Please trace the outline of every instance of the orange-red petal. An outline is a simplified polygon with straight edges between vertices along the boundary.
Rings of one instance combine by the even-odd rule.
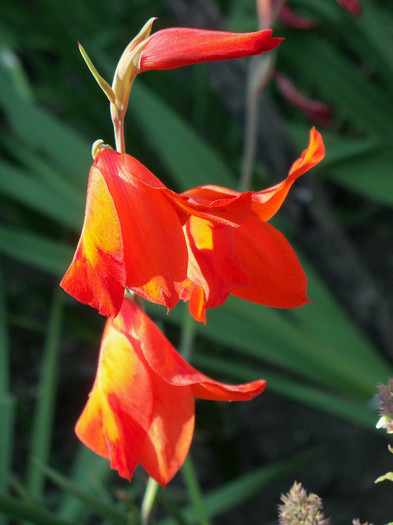
[[[284,236],[279,231],[269,224],[262,221],[256,215],[250,215],[234,233],[236,253],[244,268],[248,278],[249,286],[231,289],[231,294],[246,300],[273,307],[286,308],[298,307],[308,302],[306,292],[307,280],[296,254]]]
[[[267,30],[250,33],[236,33],[195,29],[191,28],[169,28],[157,32],[152,35],[141,53],[140,66],[140,71],[170,69],[203,62],[231,59],[260,54],[273,49],[279,45],[282,39],[272,37],[272,30]]]
[[[197,187],[179,195],[169,190],[167,194],[175,205],[186,214],[184,217],[184,222],[191,216],[229,226],[236,227],[240,224],[250,211],[252,202],[252,192],[239,193],[228,190],[228,194],[216,192],[211,194],[210,200],[204,194],[204,187]]]
[[[153,370],[149,369],[151,378],[154,407],[151,424],[138,459],[140,463],[152,478],[164,487],[171,480],[183,464],[189,449],[194,431],[195,411],[195,403],[192,390],[186,387],[181,389],[162,380]]]
[[[189,250],[188,272],[187,270],[188,281],[182,296],[183,301],[190,300],[189,306],[190,312],[196,320],[205,322],[205,310],[210,307],[219,306],[225,302],[232,288],[245,286],[249,284],[247,276],[235,253],[234,232],[239,228],[231,228],[195,217],[191,217],[184,226],[184,230]]]
[[[113,151],[103,151],[97,163],[97,167],[103,174],[113,198],[121,228],[124,248],[124,257],[126,272],[126,286],[148,300],[171,308],[177,303],[185,282],[188,256],[186,244],[180,220],[173,205],[166,195],[166,188],[150,171],[134,158],[129,155],[117,153]]]
[[[264,390],[266,382],[262,380],[240,385],[229,385],[218,382],[199,372],[183,359],[150,319],[135,303],[125,300],[122,310],[124,313],[122,325],[118,324],[118,329],[125,329],[126,326],[130,326],[130,333],[133,337],[139,333],[141,350],[149,365],[163,381],[177,387],[190,387],[193,393],[197,397],[205,399],[226,401],[249,400],[258,395]]]
[[[258,215],[261,220],[267,221],[274,216],[284,201],[294,181],[317,164],[324,158],[325,152],[324,143],[321,135],[314,127],[310,131],[310,135],[308,147],[302,154],[300,158],[295,161],[290,170],[287,178],[280,183],[264,190],[252,194],[252,201],[251,208],[252,212]],[[214,185],[205,185],[188,190],[182,194],[199,202],[206,205],[210,202],[218,202],[222,200],[234,198],[241,195],[238,191]]]
[[[70,266],[60,284],[65,291],[81,302],[97,308],[101,314],[108,316],[115,316],[120,309],[123,299],[126,278],[121,228],[113,200],[102,174],[93,166],[90,173],[87,195],[86,209],[84,223],[80,239],[73,259]]]
[[[258,215],[261,220],[267,221],[274,216],[281,206],[285,199],[291,187],[295,180],[321,161],[325,155],[325,150],[323,140],[321,134],[313,127],[310,132],[309,144],[306,150],[302,154],[300,158],[295,161],[290,170],[287,178],[282,182],[270,188],[254,193],[253,198],[252,211]]]
[[[86,406],[76,426],[76,433],[81,441],[96,453],[110,460],[112,468],[118,470],[121,476],[130,479],[137,465],[152,419],[152,413],[154,400],[150,376],[144,364],[133,350],[130,342],[124,334],[113,327],[112,320],[108,320],[102,342],[97,373],[93,388]]]
[[[85,218],[81,236],[74,259],[60,285],[78,300],[99,309],[103,315],[115,317],[120,310],[126,286],[150,301],[172,308],[178,301],[183,290],[186,277],[188,254],[181,222],[176,207],[167,195],[169,191],[153,174],[133,157],[106,149],[97,155],[90,172]]]

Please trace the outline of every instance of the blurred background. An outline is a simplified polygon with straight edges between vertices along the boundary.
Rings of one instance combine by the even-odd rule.
[[[0,425],[0,524],[5,525],[18,509],[25,509],[24,522],[59,524],[131,523],[132,505],[141,503],[147,475],[139,470],[130,484],[109,470],[109,464],[80,445],[73,430],[93,383],[104,319],[60,290],[58,284],[71,259],[82,225],[92,142],[99,138],[114,144],[108,104],[79,54],[77,43],[81,42],[99,71],[110,82],[122,50],[150,17],[157,16],[153,31],[176,25],[245,32],[267,23],[284,41],[276,51],[261,58],[192,66],[173,71],[149,72],[139,76],[132,91],[126,123],[126,149],[177,192],[206,182],[236,188],[246,156],[252,174],[251,189],[259,190],[285,178],[291,164],[307,146],[309,130],[314,124],[325,138],[326,159],[298,182],[274,222],[293,244],[308,275],[310,304],[296,310],[281,311],[231,299],[223,306],[208,312],[206,327],[198,325],[191,362],[211,376],[231,383],[267,378],[266,393],[250,403],[231,404],[198,401],[196,427],[191,453],[209,521],[220,524],[276,524],[278,503],[295,479],[324,499],[325,512],[337,524],[351,523],[352,517],[378,524],[393,520],[392,489],[388,482],[374,486],[374,480],[391,468],[387,435],[374,429],[378,418],[374,393],[392,375],[393,243],[393,6],[390,0],[360,0],[361,10],[333,0],[292,0],[270,19],[258,20],[255,0],[67,0],[5,0],[0,25]],[[204,523],[192,505],[189,486],[181,473],[158,497],[157,523]],[[176,347],[179,342],[185,309],[180,304],[168,317],[164,309],[149,306],[148,310]],[[259,96],[251,89],[255,71],[261,71]],[[248,129],[247,145],[255,141],[255,154],[246,155],[244,132]]]

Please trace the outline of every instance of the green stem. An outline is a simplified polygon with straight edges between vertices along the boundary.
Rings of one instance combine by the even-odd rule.
[[[239,192],[245,192],[251,187],[252,177],[255,162],[257,138],[257,126],[258,104],[258,99],[259,95],[258,91],[254,89],[251,81],[253,64],[250,64],[250,68],[248,76],[246,104],[246,115],[245,130],[243,148],[242,160],[239,184]]]
[[[190,361],[192,353],[195,336],[197,325],[197,323],[192,317],[189,313],[187,308],[184,308],[184,314],[182,326],[181,337],[179,348],[179,352],[182,356],[185,361]]]
[[[203,500],[203,496],[199,486],[195,470],[189,454],[182,467],[181,471],[189,497],[194,508],[195,514],[197,516],[199,525],[211,525]],[[180,353],[186,361],[190,361],[192,353],[197,325],[197,323],[190,315],[187,308],[185,308],[183,320],[180,347]]]
[[[114,133],[115,141],[116,151],[120,153],[124,153],[126,152],[125,148],[124,125],[124,119],[120,119],[117,117],[115,115],[112,119],[114,129]]]
[[[149,525],[152,521],[152,516],[159,489],[159,485],[154,479],[150,477],[148,481],[142,504],[141,509],[141,525]]]
[[[239,181],[239,191],[243,192],[249,190],[251,186],[255,162],[258,133],[258,106],[260,93],[264,88],[271,77],[274,67],[274,54],[270,54],[266,56],[255,56],[250,60],[247,77],[247,83],[245,129],[241,169]]]

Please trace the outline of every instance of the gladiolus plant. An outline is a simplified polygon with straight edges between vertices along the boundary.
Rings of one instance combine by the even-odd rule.
[[[137,465],[141,464],[152,478],[163,486],[169,482],[184,462],[194,432],[194,398],[223,401],[250,400],[265,389],[265,380],[232,386],[217,382],[199,372],[185,361],[143,311],[140,298],[166,307],[169,311],[179,300],[188,301],[191,315],[198,321],[206,322],[206,310],[223,304],[230,294],[255,303],[282,308],[298,307],[307,302],[305,275],[295,253],[283,235],[268,222],[280,208],[295,180],[321,161],[324,156],[324,145],[320,134],[312,128],[308,147],[293,165],[284,181],[266,190],[240,192],[217,186],[200,186],[179,194],[168,188],[137,159],[126,153],[123,122],[133,82],[140,72],[175,68],[192,64],[261,54],[278,46],[282,39],[272,37],[271,29],[245,34],[178,28],[159,31],[151,36],[152,18],[126,48],[117,66],[111,87],[98,73],[81,46],[81,51],[90,69],[109,100],[117,151],[97,140],[93,147],[94,161],[90,171],[84,223],[75,255],[60,285],[74,298],[97,309],[108,318],[102,340],[97,374],[89,399],[76,427],[78,438],[96,453],[108,459],[121,476],[130,480]]]

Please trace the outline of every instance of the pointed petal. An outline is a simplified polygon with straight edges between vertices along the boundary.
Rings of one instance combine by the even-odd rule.
[[[221,31],[213,31],[188,28],[172,28],[159,31],[153,34],[144,48],[141,55],[140,66],[140,71],[171,69],[197,63],[237,58],[261,54],[278,46],[283,39],[271,37],[273,30],[268,30],[251,33],[233,33]]]
[[[324,157],[325,151],[323,140],[321,135],[314,127],[310,131],[310,138],[308,148],[304,151],[299,159],[295,161],[291,168],[287,178],[282,182],[270,188],[252,194],[252,203],[251,208],[253,212],[259,216],[261,220],[267,221],[277,212],[284,200],[295,180],[321,161]],[[241,194],[237,191],[222,187],[211,185],[205,185],[190,190],[181,194],[193,198],[198,202],[206,205],[210,202],[239,197]]]
[[[266,221],[273,217],[279,209],[284,201],[294,181],[322,160],[325,155],[325,150],[323,140],[321,134],[313,127],[310,132],[310,138],[308,148],[304,151],[299,159],[295,161],[291,168],[287,178],[282,182],[270,188],[253,194],[252,211],[258,215],[260,219]]]
[[[235,231],[235,243],[237,256],[243,265],[249,280],[249,287],[231,289],[231,294],[246,300],[273,307],[284,308],[298,307],[308,302],[306,292],[307,280],[295,252],[282,234],[269,224],[259,220],[259,218],[251,215],[243,223],[240,228]]]
[[[191,386],[194,396],[205,399],[228,401],[247,400],[251,399],[263,391],[267,382],[263,380],[256,381],[242,385],[229,385],[218,382],[199,372],[184,360],[177,352],[156,326],[134,302],[125,299],[122,309],[124,313],[123,322],[118,318],[114,321],[120,330],[131,322],[130,329],[130,335],[135,338],[139,334],[141,350],[149,365],[162,380],[174,386],[180,387]]]
[[[153,174],[133,157],[107,150],[98,155],[97,167],[103,175],[113,198],[121,228],[124,250],[124,259],[126,271],[126,286],[148,300],[172,308],[178,301],[184,286],[188,259],[186,243],[180,220],[172,204],[166,195],[166,188]]]
[[[76,433],[81,441],[96,453],[110,460],[112,468],[118,470],[121,476],[130,479],[136,466],[139,462],[139,456],[143,447],[147,432],[151,424],[153,400],[150,377],[143,360],[139,358],[126,336],[115,328],[112,320],[108,320],[102,342],[97,373],[93,388],[86,406],[76,426]]]
[[[87,194],[86,210],[83,228],[76,252],[70,266],[60,284],[65,291],[81,302],[97,308],[102,315],[115,316],[120,309],[123,298],[126,278],[125,277],[123,246],[119,220],[114,203],[105,181],[98,169],[93,165],[90,172]]]
[[[243,268],[239,262],[235,252],[234,237],[234,228],[212,223],[192,216],[183,228],[186,236],[189,252],[189,261],[187,275],[189,282],[182,296],[183,301],[190,299],[190,312],[197,321],[205,321],[205,309],[223,304],[227,298],[232,288],[248,285],[248,280]]]

